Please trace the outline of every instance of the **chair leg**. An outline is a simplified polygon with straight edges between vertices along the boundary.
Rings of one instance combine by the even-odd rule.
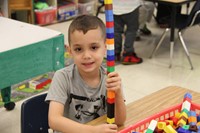
[[[98,8],[96,14],[97,17],[98,15],[99,14],[101,9],[104,5],[104,3],[102,3]]]
[[[193,70],[193,66],[190,58],[189,53],[186,46],[182,36],[182,34],[180,30],[178,33],[179,38],[184,49],[186,55],[190,64],[191,68],[191,70]]]
[[[174,42],[170,42],[170,63],[169,68],[173,67],[172,66],[173,54],[174,46]]]
[[[169,30],[169,28],[166,28],[161,37],[158,43],[154,49],[150,57],[148,58],[152,58],[160,46],[164,39],[166,35],[166,34]]]

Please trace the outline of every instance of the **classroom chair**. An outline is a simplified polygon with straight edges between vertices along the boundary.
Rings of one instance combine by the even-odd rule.
[[[49,104],[44,101],[46,97],[47,93],[43,93],[45,94],[38,95],[27,100],[22,103],[21,108],[21,133],[48,133],[49,126],[48,123],[48,114]]]
[[[33,0],[8,0],[8,15],[10,19],[11,17],[12,12],[17,11],[27,11],[27,16],[28,22],[33,24],[34,22],[33,6]]]
[[[100,4],[97,8],[96,16],[98,16],[98,14],[99,14],[102,7],[104,7],[104,0],[98,0],[99,5]]]
[[[191,12],[188,14],[178,14],[176,20],[175,28],[178,29],[178,37],[184,50],[188,60],[191,67],[191,70],[193,70],[193,67],[188,50],[185,43],[182,35],[183,33],[184,32],[189,28],[194,26],[200,24],[200,0],[196,0],[196,1],[193,7],[192,8]],[[158,43],[154,49],[150,57],[151,59],[152,57],[156,52],[160,46],[164,39],[166,35],[166,34],[170,29],[170,27],[167,27],[161,36],[161,37]]]

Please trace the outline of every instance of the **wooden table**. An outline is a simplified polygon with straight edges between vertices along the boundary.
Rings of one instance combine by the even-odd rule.
[[[173,51],[174,47],[174,42],[175,34],[174,36],[175,31],[176,17],[177,14],[176,13],[177,7],[185,4],[189,4],[189,3],[197,0],[145,0],[148,1],[155,2],[155,3],[167,5],[172,7],[171,19],[170,26],[170,63],[169,68],[173,67],[172,66]],[[152,57],[158,47],[160,46],[158,45],[157,44],[157,48],[155,48],[151,56]],[[191,69],[193,69],[193,67],[191,63],[190,61]]]
[[[64,67],[64,35],[61,33],[56,31],[41,27],[17,21],[3,17],[0,17],[0,40],[1,44],[0,49],[0,88],[2,97],[5,107],[9,110],[13,109],[14,104],[10,101],[11,85],[13,85],[23,81],[37,76],[48,72],[55,71],[59,69]]]
[[[127,105],[127,118],[125,123],[124,126],[119,127],[119,130],[125,129],[124,128],[134,124],[137,122],[142,120],[146,118],[163,110],[180,103],[183,101],[183,97],[186,92],[188,92],[192,94],[192,102],[195,103],[199,103],[200,105],[200,93],[187,89],[175,86],[172,86],[165,88],[146,96],[142,98]],[[102,116],[88,123],[90,125],[96,125],[104,123],[106,123],[106,116]]]

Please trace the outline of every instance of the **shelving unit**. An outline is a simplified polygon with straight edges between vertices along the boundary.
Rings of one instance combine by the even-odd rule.
[[[95,16],[96,10],[96,4],[98,0],[46,0],[46,2],[50,7],[54,7],[54,11],[50,9],[43,12],[42,11],[35,13],[35,10],[33,6],[34,14],[34,20],[35,18],[34,24],[44,25],[48,24],[55,23],[62,21],[66,21],[75,17],[80,14],[94,14]],[[0,0],[0,8],[3,13],[4,17],[9,17],[8,12],[8,1],[10,0]],[[58,4],[62,2],[63,3],[70,2],[68,3],[72,2],[74,4],[73,6],[69,4],[70,5],[63,4],[65,5]],[[21,17],[19,17],[20,19],[18,20],[23,21],[27,19],[21,19]],[[37,1],[35,0],[29,0],[32,1],[33,3]],[[45,19],[43,21],[43,23],[41,23],[41,19]],[[38,17],[39,17],[40,22],[37,21]],[[22,14],[24,14],[20,12],[20,16]],[[16,15],[19,16],[19,13]],[[22,15],[23,17],[26,15]],[[62,15],[59,14],[63,13],[62,14]],[[47,22],[44,22],[45,21]]]

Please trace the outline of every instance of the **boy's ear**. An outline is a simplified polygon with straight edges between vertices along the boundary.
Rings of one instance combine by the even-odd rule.
[[[70,55],[71,53],[71,49],[69,45],[70,44],[66,45],[66,52],[67,50]]]

